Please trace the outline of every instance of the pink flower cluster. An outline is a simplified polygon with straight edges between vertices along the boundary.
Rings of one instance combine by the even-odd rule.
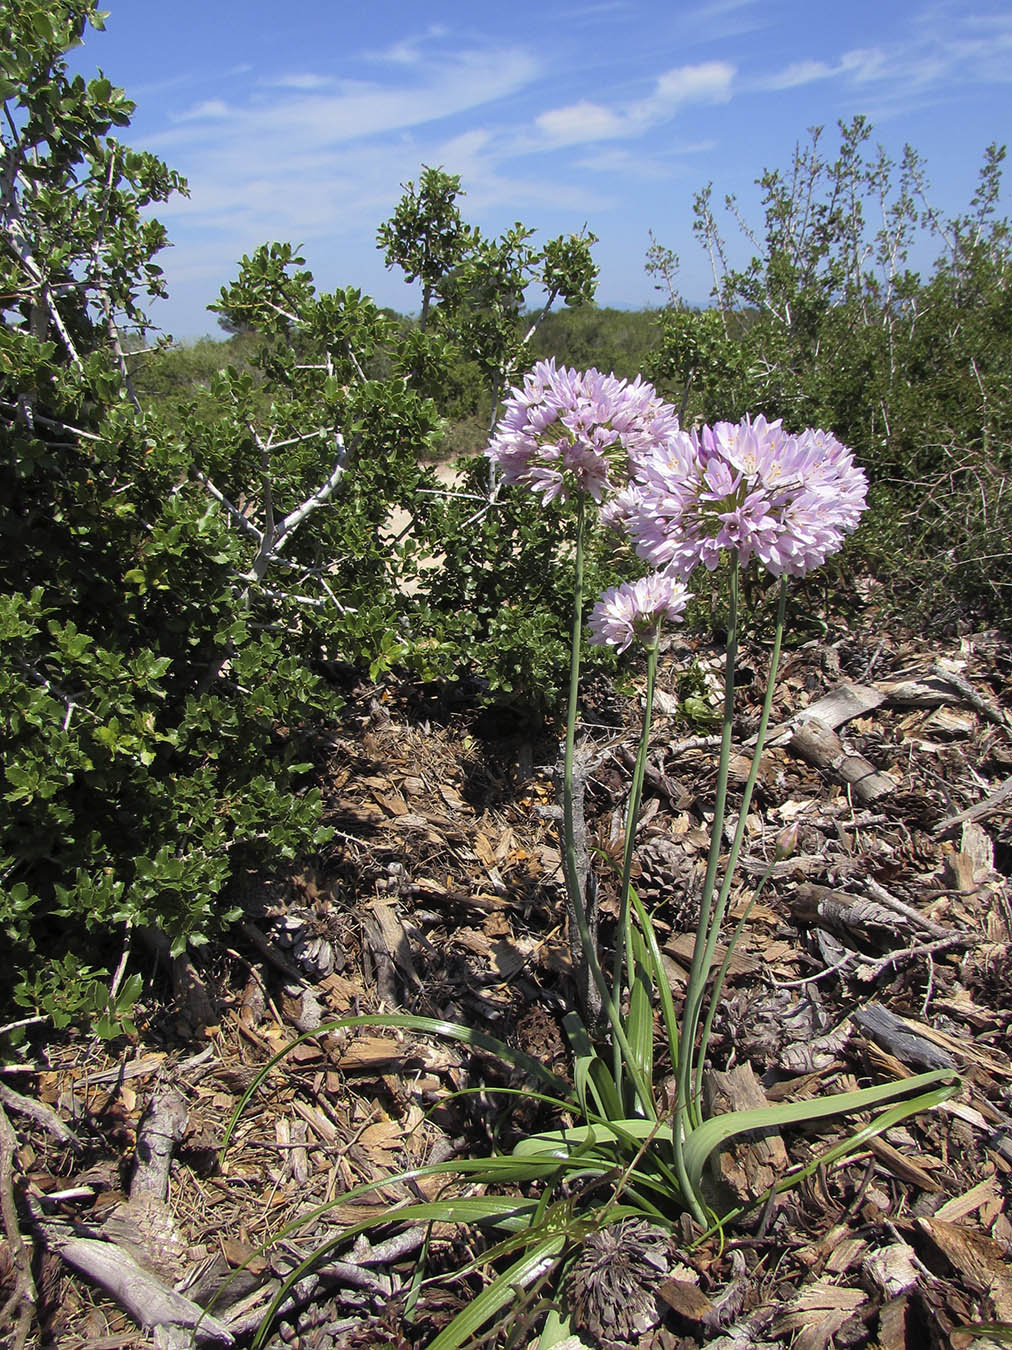
[[[607,520],[628,530],[640,556],[657,568],[669,568],[685,578],[699,563],[712,571],[724,551],[735,552],[744,566],[754,557],[774,575],[803,576],[838,550],[866,507],[867,480],[848,449],[827,432],[809,429],[796,436],[784,431],[779,421],[768,423],[761,415],[735,424],[723,422],[690,434],[679,430],[636,455],[629,484],[605,509]]]
[[[620,652],[625,651],[635,639],[655,640],[662,621],[680,622],[689,597],[688,588],[671,572],[655,572],[630,583],[625,583],[607,590],[591,612],[589,624],[591,642],[613,645]]]
[[[688,432],[680,429],[676,412],[639,378],[630,382],[591,369],[581,373],[547,361],[538,363],[512,391],[486,456],[499,467],[504,483],[529,486],[545,503],[577,493],[602,505],[602,521],[628,531],[640,556],[657,570],[641,580],[610,589],[591,612],[591,640],[626,649],[636,637],[654,638],[662,620],[679,620],[689,595],[683,582],[698,564],[713,571],[725,550],[746,565],[754,558],[774,575],[803,576],[840,548],[866,508],[867,481],[849,450],[827,431],[809,429],[795,436],[760,416]]]
[[[548,361],[539,362],[524,378],[522,388],[513,388],[486,454],[500,469],[504,483],[527,485],[546,502],[583,492],[599,503],[628,477],[629,457],[642,455],[678,430],[676,411],[658,397],[652,386],[638,378],[631,382],[592,369],[581,373]]]

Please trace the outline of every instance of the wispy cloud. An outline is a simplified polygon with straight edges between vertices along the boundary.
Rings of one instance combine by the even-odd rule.
[[[175,122],[192,124],[208,119],[230,121],[236,141],[255,140],[261,159],[275,152],[286,159],[292,146],[327,146],[420,125],[472,110],[518,91],[533,79],[539,67],[535,58],[521,47],[454,52],[424,64],[414,80],[391,85],[361,80],[333,81],[331,92],[324,92],[315,76],[310,84],[286,76],[257,84],[255,95],[247,101],[204,100],[176,115]],[[170,145],[198,139],[202,134],[197,127],[177,127],[152,143]],[[264,92],[265,87],[283,90],[276,97]]]
[[[485,194],[494,202],[535,198],[539,189],[570,208],[581,193],[560,186],[503,177],[496,168],[495,133],[475,124],[499,100],[522,93],[541,71],[539,59],[520,45],[493,42],[462,48],[428,35],[412,41],[430,44],[425,61],[401,60],[393,49],[348,61],[331,75],[325,67],[289,65],[276,74],[260,70],[243,83],[229,83],[226,94],[179,107],[164,130],[145,139],[148,147],[164,155],[188,177],[190,198],[175,198],[158,210],[179,245],[167,259],[175,282],[195,293],[209,276],[223,280],[235,274],[236,259],[266,240],[281,239],[305,245],[320,271],[343,284],[354,279],[354,259],[368,259],[377,224],[389,213],[401,182],[417,177],[420,163],[442,164],[465,179],[469,207]],[[583,191],[594,206],[601,200]]]
[[[711,152],[716,144],[711,139],[695,142],[685,142],[669,148],[663,153],[650,153],[645,150],[634,151],[622,146],[605,147],[580,157],[576,162],[578,167],[599,175],[610,175],[618,181],[632,179],[648,182],[663,182],[684,171],[682,164],[687,163],[696,155]]]
[[[313,90],[330,87],[334,84],[333,77],[309,73],[294,73],[267,78],[261,81],[264,86],[276,88],[287,88],[301,90]]]
[[[667,71],[657,78],[652,93],[646,97],[615,108],[584,100],[577,103],[549,110],[536,118],[536,124],[552,147],[638,136],[656,125],[669,121],[684,104],[723,102],[729,100],[736,68],[725,61],[709,61],[701,64],[677,67]]]
[[[843,86],[874,100],[868,110],[878,118],[908,107],[949,99],[970,83],[1012,82],[1012,12],[985,16],[969,14],[952,4],[931,6],[917,16],[902,39],[869,47],[845,50],[835,61],[818,58],[797,60],[778,71],[754,79],[751,88],[781,92],[817,82],[836,80]]]
[[[710,43],[716,41],[725,41],[768,27],[773,22],[772,7],[757,0],[710,0],[710,2],[678,13],[678,25],[685,41],[697,43]]]
[[[200,101],[186,109],[175,117],[178,122],[231,120],[233,116],[233,110],[226,101],[219,99],[209,99]]]

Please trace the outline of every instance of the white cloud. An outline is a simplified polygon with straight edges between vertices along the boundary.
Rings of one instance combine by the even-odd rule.
[[[583,101],[575,104],[550,110],[537,117],[536,124],[556,146],[607,139],[628,134],[628,120],[599,104]]]
[[[231,119],[233,115],[233,111],[227,103],[220,99],[202,100],[176,116],[175,120],[182,122]]]
[[[836,60],[816,58],[798,60],[778,71],[750,82],[753,89],[779,92],[821,81],[835,80],[863,97],[863,110],[875,120],[943,101],[974,85],[1012,82],[1012,12],[983,16],[966,13],[962,6],[945,3],[929,7],[913,18],[904,35],[891,43],[845,50]]]
[[[722,101],[730,97],[730,88],[736,69],[725,61],[710,61],[698,65],[678,67],[668,71],[657,80],[656,101],[676,103],[707,101]]]
[[[523,49],[514,47],[451,53],[427,62],[414,81],[385,85],[374,81],[348,80],[336,83],[332,93],[305,86],[292,87],[291,79],[275,97],[263,92],[243,105],[210,99],[181,115],[179,122],[210,118],[230,118],[236,143],[255,150],[260,159],[275,154],[287,161],[293,144],[305,149],[358,141],[371,135],[411,128],[475,108],[517,92],[532,80],[538,68],[536,60]],[[177,130],[158,139],[179,145],[192,136],[203,140],[204,132]]]
[[[820,80],[830,78],[840,73],[840,67],[834,67],[822,60],[803,60],[792,63],[782,71],[761,82],[760,87],[774,91],[794,88]]]
[[[370,59],[379,63],[391,64],[395,66],[406,65],[416,65],[424,59],[423,45],[428,41],[445,37],[448,31],[444,25],[432,24],[421,34],[404,36],[386,48],[367,54]]]
[[[333,85],[333,78],[310,73],[295,73],[271,78],[260,82],[269,87],[286,88],[304,90],[314,90],[328,87]]]
[[[654,126],[669,121],[683,105],[690,103],[722,102],[730,99],[736,68],[723,60],[671,68],[657,78],[651,94],[617,109],[586,101],[549,110],[536,118],[536,125],[554,148],[565,145],[639,136]]]

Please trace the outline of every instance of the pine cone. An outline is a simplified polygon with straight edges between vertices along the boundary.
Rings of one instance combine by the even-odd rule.
[[[668,1272],[669,1235],[641,1220],[632,1219],[596,1231],[586,1238],[583,1250],[570,1272],[567,1291],[573,1326],[594,1337],[604,1349],[638,1343],[640,1337],[659,1323],[661,1315],[655,1293],[657,1284]]]
[[[665,904],[665,919],[672,924],[676,931],[693,931],[698,920],[699,909],[698,898],[694,893],[692,863],[680,845],[663,834],[657,834],[648,839],[637,851],[640,874],[635,881],[638,893],[644,901],[656,902],[663,900]]]

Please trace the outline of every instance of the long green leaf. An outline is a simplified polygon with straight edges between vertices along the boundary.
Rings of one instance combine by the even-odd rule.
[[[574,1011],[565,1013],[563,1024],[574,1055],[574,1083],[583,1115],[591,1115],[595,1112],[607,1119],[623,1115],[619,1093],[613,1077],[607,1065],[598,1054],[582,1021]]]
[[[659,996],[662,1019],[673,1069],[677,1069],[680,1054],[678,1021],[671,992],[670,982],[658,943],[652,921],[635,888],[630,886],[629,893],[637,918],[646,949],[655,987]]]
[[[455,1040],[494,1055],[505,1063],[528,1073],[562,1095],[567,1094],[568,1086],[537,1060],[474,1028],[439,1019],[403,1014],[347,1016],[324,1025],[311,1032],[304,1033],[277,1052],[257,1072],[239,1102],[228,1124],[219,1154],[219,1162],[223,1159],[235,1128],[248,1102],[272,1070],[297,1046],[341,1029],[358,1027],[400,1028]]]
[[[631,954],[629,997],[629,1010],[627,1018],[627,1036],[638,1074],[633,1080],[653,1083],[653,988],[647,964],[646,949],[643,937],[638,928],[630,924],[629,935]],[[657,1116],[652,1102],[639,1102],[637,1097],[638,1109],[646,1115]]]
[[[547,1272],[562,1251],[567,1241],[567,1235],[561,1232],[552,1234],[537,1244],[519,1260],[509,1267],[470,1302],[467,1306],[430,1344],[429,1350],[456,1350],[479,1331],[503,1308],[517,1297],[517,1293]]]
[[[596,1122],[532,1135],[518,1142],[513,1149],[514,1156],[528,1158],[545,1154],[560,1158],[574,1156],[574,1152],[601,1145],[617,1143],[636,1146],[652,1135],[663,1142],[670,1142],[672,1135],[671,1126],[637,1117]]]
[[[949,1089],[944,1096],[952,1096],[960,1086],[951,1071],[943,1070],[917,1075],[901,1081],[833,1095],[829,1097],[729,1113],[709,1119],[690,1133],[684,1144],[684,1162],[690,1182],[698,1190],[706,1161],[712,1152],[729,1139],[744,1132],[780,1127],[836,1115],[862,1111],[882,1103],[891,1102],[934,1085],[947,1084]]]
[[[900,1123],[923,1111],[933,1109],[952,1095],[952,1087],[944,1086],[903,1101],[878,1113],[874,1118],[862,1124],[844,1139],[818,1154],[777,1181],[771,1189],[774,1194],[783,1194],[819,1170],[830,1166],[853,1152],[863,1149],[866,1143]],[[700,1236],[694,1245],[704,1242],[727,1224],[736,1220],[751,1209],[760,1209],[768,1202],[770,1190],[751,1204],[735,1208]]]

